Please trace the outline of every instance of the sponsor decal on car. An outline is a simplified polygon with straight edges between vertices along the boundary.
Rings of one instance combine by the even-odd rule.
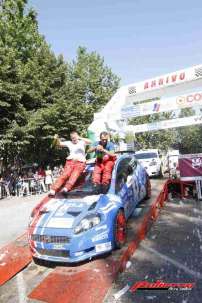
[[[81,198],[80,200],[74,199],[76,200],[70,199],[72,200],[68,200],[68,208],[74,207],[78,208],[82,208],[84,205],[85,204],[81,203]]]
[[[99,209],[104,213],[108,213],[110,211],[114,208],[116,208],[116,204],[112,203],[110,203],[106,206]]]
[[[82,199],[83,202],[91,204],[95,202],[99,199],[101,195],[90,195],[92,196],[87,196]]]
[[[92,242],[94,242],[106,239],[108,238],[108,232],[104,232],[100,234],[99,234],[92,238]]]
[[[63,244],[53,244],[53,248],[56,249],[64,249],[65,247],[65,245]]]
[[[73,222],[74,222],[74,218],[51,218],[49,222],[47,223],[47,227],[50,228],[72,228]]]
[[[109,242],[103,243],[95,245],[95,248],[96,252],[103,252],[107,250],[110,250],[112,248],[111,241]]]
[[[107,229],[107,225],[105,224],[106,225],[99,226],[95,228],[96,231],[104,229]]]

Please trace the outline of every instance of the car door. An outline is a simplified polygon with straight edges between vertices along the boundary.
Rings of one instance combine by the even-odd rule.
[[[130,164],[133,162],[131,162],[133,158],[129,156],[123,159],[122,159],[118,165],[116,174],[115,193],[121,198],[124,208],[126,218],[128,218],[130,215],[134,208],[134,189],[133,191],[134,167]]]
[[[140,201],[146,197],[147,191],[147,182],[148,176],[146,171],[137,161],[136,166],[136,167],[134,171],[134,181],[133,185],[134,195],[135,205],[137,205]]]

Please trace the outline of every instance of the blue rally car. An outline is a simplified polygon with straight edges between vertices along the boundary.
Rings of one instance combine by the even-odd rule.
[[[92,182],[92,174],[94,163],[88,163],[84,172],[77,185],[69,194],[65,199],[59,192],[55,198],[48,198],[36,206],[31,215],[28,232],[29,245],[34,258],[44,260],[59,262],[78,262],[110,251],[116,248],[122,247],[126,241],[126,224],[127,220],[133,212],[139,202],[144,199],[150,197],[151,191],[150,181],[145,169],[141,166],[132,153],[118,154],[113,171],[111,183],[107,194],[95,194]]]

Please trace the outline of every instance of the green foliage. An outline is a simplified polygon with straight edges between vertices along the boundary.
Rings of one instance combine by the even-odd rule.
[[[167,130],[161,130],[136,134],[136,145],[139,146],[139,149],[156,148],[160,149],[161,150],[166,150],[170,147],[172,147],[176,140],[176,131],[173,129],[169,129]],[[150,123],[156,122],[173,118],[174,114],[173,112],[168,112],[166,113],[157,113],[153,115],[149,116],[145,116],[132,119],[131,118],[130,124],[139,125],[139,124]]]
[[[94,111],[100,109],[110,98],[118,88],[119,80],[104,63],[104,59],[95,52],[88,53],[86,49],[79,46],[76,59],[72,62],[66,63],[61,55],[56,57],[38,30],[37,15],[35,11],[26,7],[27,0],[3,0],[0,5],[0,111],[0,156],[4,158],[5,164],[20,160],[32,162],[39,162],[50,163],[61,156],[65,157],[65,152],[51,147],[52,139],[55,133],[68,138],[70,131],[76,129],[84,135],[88,126],[92,120]]]
[[[79,47],[77,51],[77,56],[70,66],[69,75],[70,82],[69,83],[69,89],[68,94],[78,102],[81,102],[91,106],[93,111],[97,111],[108,102],[111,97],[117,89],[119,85],[119,78],[112,73],[111,69],[104,65],[104,59],[100,55],[95,52],[88,53],[85,47]]]
[[[117,145],[121,140],[121,138],[119,134],[117,132],[116,134],[112,134],[110,135],[112,142],[116,143]]]
[[[127,132],[125,135],[125,142],[128,143],[134,142],[136,139],[136,137],[134,133],[132,132]]]
[[[136,141],[138,146],[143,149],[150,148],[157,148],[161,150],[167,150],[170,148],[179,149],[181,153],[198,153],[202,151],[202,126],[186,126],[188,127],[175,128],[171,129],[161,130],[136,134]],[[169,119],[176,118],[176,114],[173,112],[166,112],[168,113],[157,114],[150,116],[141,117],[137,118],[131,120],[130,124],[136,124],[151,123],[156,121],[160,121]],[[190,108],[185,108],[187,109],[182,109],[177,117],[181,118],[182,117],[186,117],[194,115],[194,110]]]
[[[201,153],[202,151],[202,126],[200,125],[196,125],[198,126],[191,126],[184,128],[179,128],[177,134],[177,140],[176,140],[181,153],[185,154],[188,153]]]

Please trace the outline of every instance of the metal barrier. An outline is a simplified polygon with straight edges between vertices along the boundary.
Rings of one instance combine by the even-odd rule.
[[[28,178],[19,180],[16,185],[16,195],[19,196],[29,195],[38,194],[42,193],[47,191],[45,185],[45,178],[43,177],[41,178]]]
[[[7,182],[0,182],[0,199],[3,199],[5,197],[10,196],[10,192],[7,184],[5,183]]]
[[[42,178],[23,178],[18,180],[13,187],[12,192],[13,193],[10,192],[9,185],[5,182],[4,181],[0,182],[0,199],[2,199],[6,197],[15,196],[19,196],[19,197],[32,195],[36,194],[40,194],[44,192],[47,192],[47,189],[45,185],[45,177],[40,177]]]

